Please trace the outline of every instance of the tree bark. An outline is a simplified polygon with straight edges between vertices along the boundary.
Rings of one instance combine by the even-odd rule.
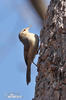
[[[46,19],[44,21],[44,25],[42,29],[41,28],[40,37],[40,52],[38,61],[37,66],[38,76],[36,78],[35,95],[33,100],[66,100],[66,0],[51,0],[49,7],[48,5],[47,15]]]

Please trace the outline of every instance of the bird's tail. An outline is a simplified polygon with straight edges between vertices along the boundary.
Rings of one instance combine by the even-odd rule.
[[[27,66],[27,69],[26,78],[27,86],[31,80],[31,66]]]

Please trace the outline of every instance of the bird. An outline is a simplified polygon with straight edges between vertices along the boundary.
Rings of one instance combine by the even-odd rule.
[[[39,44],[39,38],[37,34],[31,33],[29,31],[30,27],[31,26],[27,27],[21,30],[21,32],[19,34],[19,39],[22,43],[24,46],[24,59],[27,67],[26,74],[26,79],[27,85],[30,83],[31,79],[31,64],[32,64],[35,57],[38,52]]]

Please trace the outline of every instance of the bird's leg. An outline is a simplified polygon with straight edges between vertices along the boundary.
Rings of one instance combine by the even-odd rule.
[[[37,67],[38,67],[36,63],[35,65],[34,61],[33,64]]]

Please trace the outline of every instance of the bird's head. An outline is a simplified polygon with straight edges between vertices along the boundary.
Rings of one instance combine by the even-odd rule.
[[[25,35],[29,33],[29,29],[32,27],[30,25],[29,27],[22,29],[20,33],[19,34],[19,39],[22,40],[22,39]]]

